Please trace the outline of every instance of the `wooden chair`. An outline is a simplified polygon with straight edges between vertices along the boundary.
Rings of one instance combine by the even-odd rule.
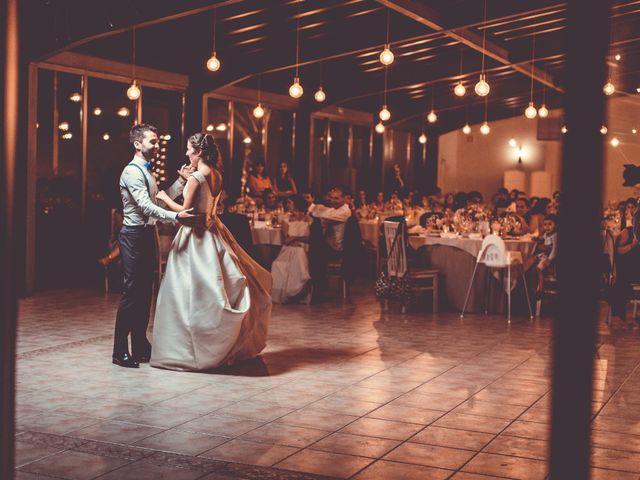
[[[511,324],[511,271],[512,267],[516,267],[520,271],[524,286],[530,316],[530,320],[534,318],[531,308],[531,304],[524,270],[522,256],[520,252],[514,251],[507,251],[505,243],[499,236],[493,235],[488,235],[483,241],[469,285],[466,297],[460,317],[463,319],[468,302],[477,270],[479,264],[483,264],[488,268],[503,269],[507,270],[507,315],[508,323]],[[485,304],[485,312],[488,311]]]
[[[157,223],[154,228],[154,234],[156,250],[156,274],[155,285],[154,287],[156,292],[159,290],[160,284],[165,271],[169,253],[174,238],[176,233],[176,227],[170,224]]]
[[[403,277],[408,278],[410,287],[410,299],[402,303],[402,312],[405,313],[413,296],[427,292],[432,292],[432,309],[433,313],[437,313],[439,309],[439,270],[421,268],[413,266],[408,260],[407,255],[407,250],[408,240],[405,219],[388,219],[383,222],[384,236],[384,241],[386,248],[386,252],[391,252],[390,256],[387,260],[387,274],[391,277]],[[390,249],[393,243],[400,228],[400,236],[393,251]],[[388,309],[388,300],[384,300],[384,308]]]

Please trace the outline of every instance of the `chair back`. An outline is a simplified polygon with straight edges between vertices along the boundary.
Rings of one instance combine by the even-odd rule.
[[[387,272],[389,276],[403,277],[407,271],[406,234],[406,227],[404,221],[397,221],[385,220],[383,224],[385,243],[387,254]],[[397,240],[394,247],[394,242],[397,236]]]
[[[508,253],[503,239],[496,235],[487,235],[484,239],[479,253],[477,259],[477,263],[482,263],[489,267],[496,268],[504,268],[510,265]]]

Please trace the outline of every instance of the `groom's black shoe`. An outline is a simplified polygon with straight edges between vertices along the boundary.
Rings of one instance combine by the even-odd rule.
[[[127,352],[120,354],[113,354],[112,359],[112,363],[122,367],[129,368],[139,368],[139,363],[133,359],[129,353]]]
[[[147,363],[150,361],[151,353],[151,348],[150,345],[148,349],[141,349],[141,351],[135,351],[132,356],[135,361],[141,363]]]

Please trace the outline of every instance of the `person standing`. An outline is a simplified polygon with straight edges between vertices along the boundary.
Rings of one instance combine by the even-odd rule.
[[[123,169],[119,183],[123,206],[123,223],[118,239],[124,274],[123,292],[118,309],[115,324],[112,362],[119,366],[129,368],[138,368],[140,362],[148,362],[151,354],[151,345],[146,336],[149,319],[154,273],[154,229],[156,220],[173,223],[179,222],[189,224],[196,218],[188,209],[177,213],[165,209],[158,205],[155,200],[158,189],[155,179],[148,170],[159,149],[157,130],[154,126],[146,124],[138,124],[133,126],[130,132],[130,141],[135,149],[135,156]],[[179,171],[180,178],[169,188],[169,195],[175,198],[180,194],[191,169],[185,165]],[[131,337],[131,353],[129,353],[129,337]]]

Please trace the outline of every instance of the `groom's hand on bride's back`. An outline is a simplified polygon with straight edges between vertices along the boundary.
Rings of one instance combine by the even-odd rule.
[[[193,208],[189,208],[178,213],[177,218],[178,222],[186,226],[195,227],[204,226],[206,222],[205,214],[192,214]]]

